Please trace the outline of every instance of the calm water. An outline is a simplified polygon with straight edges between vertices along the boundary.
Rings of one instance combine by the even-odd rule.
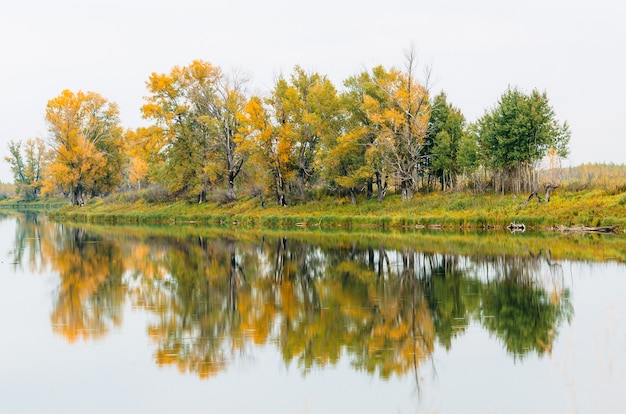
[[[55,224],[33,214],[0,217],[0,413],[251,413],[626,413],[626,269],[623,263],[626,241],[616,237],[566,236],[408,234],[287,233],[171,227],[164,228],[86,227]]]

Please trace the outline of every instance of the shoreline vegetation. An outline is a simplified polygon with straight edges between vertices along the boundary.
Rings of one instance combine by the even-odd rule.
[[[594,188],[577,191],[557,190],[549,203],[528,200],[523,195],[479,194],[466,192],[450,193],[436,192],[418,195],[409,201],[402,201],[400,195],[390,195],[382,202],[366,200],[353,205],[348,198],[323,197],[297,205],[283,206],[266,202],[263,208],[258,197],[247,196],[230,203],[209,202],[197,203],[186,201],[146,202],[148,190],[117,194],[104,198],[93,198],[84,206],[69,206],[67,199],[43,198],[33,202],[19,202],[14,199],[2,200],[0,207],[12,209],[37,209],[58,220],[86,223],[168,224],[232,225],[245,227],[280,228],[297,227],[331,229],[341,228],[350,229],[451,229],[472,230],[479,229],[577,231],[611,228],[621,234],[626,226],[626,195],[622,193],[608,194],[603,190]]]
[[[284,239],[291,243],[299,241],[324,246],[340,246],[351,251],[358,248],[378,251],[381,247],[398,251],[409,249],[427,253],[471,257],[526,257],[532,259],[533,263],[545,263],[551,267],[563,260],[594,262],[614,261],[626,264],[626,238],[618,234],[599,234],[583,232],[558,231],[555,227],[551,231],[533,230],[511,233],[501,227],[492,227],[488,230],[451,228],[434,225],[418,229],[414,226],[398,228],[389,226],[384,228],[362,225],[363,220],[350,226],[328,225],[299,226],[295,224],[269,227],[258,223],[254,226],[224,221],[215,225],[208,221],[206,225],[196,221],[155,220],[153,216],[149,221],[132,216],[134,221],[128,220],[133,206],[127,205],[121,217],[89,215],[82,216],[83,220],[62,220],[62,226],[84,230],[111,239],[134,237],[139,240],[158,240],[163,239],[179,242],[190,240],[195,242],[211,240],[252,242],[261,245],[271,239]],[[25,226],[36,226],[40,220],[35,220],[27,211],[17,212],[3,207],[0,214],[13,215]],[[68,209],[64,207],[59,210],[38,210],[33,213],[43,212],[52,217],[50,225],[58,223],[62,217],[55,213]],[[171,206],[172,212],[177,206]]]
[[[46,104],[47,140],[37,137],[8,143],[10,155],[5,157],[14,175],[14,198],[0,205],[44,210],[55,219],[79,222],[232,225],[271,228],[471,229],[546,230],[578,232],[600,231],[609,232],[626,227],[626,166],[596,165],[562,168],[562,161],[568,157],[571,132],[567,123],[558,120],[545,91],[526,92],[510,86],[483,116],[470,123],[443,91],[433,97],[428,82],[421,83],[414,73],[418,67],[415,52],[408,50],[404,69],[375,67],[345,79],[340,89],[324,75],[295,66],[290,76],[280,76],[271,89],[262,95],[249,95],[244,81],[203,60],[195,60],[188,66],[174,66],[169,73],[153,73],[146,84],[148,94],[140,110],[148,125],[134,130],[123,128],[117,104],[94,92],[64,90]]]
[[[128,130],[122,125],[118,105],[95,92],[65,90],[48,101],[44,112],[49,136],[10,142],[5,160],[11,165],[17,193],[25,201],[63,194],[71,205],[81,207],[98,197],[153,188],[159,202],[219,203],[228,213],[232,203],[245,204],[247,199],[258,196],[259,204],[272,202],[282,207],[306,204],[319,221],[318,206],[309,204],[331,198],[356,202],[375,199],[380,203],[393,194],[400,195],[403,202],[434,191],[509,194],[526,194],[560,186],[557,175],[540,180],[538,173],[544,161],[555,172],[568,155],[571,132],[567,123],[559,121],[544,91],[507,87],[494,106],[474,122],[468,122],[460,109],[450,103],[444,90],[434,96],[426,74],[423,82],[415,75],[419,67],[415,50],[406,50],[404,69],[377,66],[355,74],[336,85],[325,75],[295,66],[291,74],[279,76],[271,89],[258,95],[249,95],[245,79],[202,60],[195,60],[186,66],[174,66],[169,73],[152,73],[146,83],[147,93],[140,109],[146,126]],[[254,212],[240,217],[254,223]],[[190,212],[191,221],[199,214],[207,221],[205,213]],[[329,213],[324,202],[322,207],[327,216],[335,215],[334,207]],[[394,214],[375,214],[394,220]],[[275,213],[282,221],[284,213]],[[308,219],[297,223],[308,225]]]

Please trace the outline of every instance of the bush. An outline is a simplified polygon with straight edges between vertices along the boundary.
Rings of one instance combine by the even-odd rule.
[[[164,203],[170,200],[170,195],[167,189],[161,186],[157,185],[152,185],[144,190],[140,190],[141,197],[145,202],[153,204]]]
[[[223,205],[231,203],[237,200],[229,194],[227,190],[221,189],[210,191],[207,197],[208,201],[211,201]]]

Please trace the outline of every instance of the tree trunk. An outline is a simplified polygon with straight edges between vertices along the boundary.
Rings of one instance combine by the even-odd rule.
[[[372,198],[373,194],[373,179],[371,178],[370,177],[367,181],[367,200],[369,200]]]
[[[70,191],[70,205],[73,206],[83,206],[85,203],[84,198],[84,194],[83,190],[82,185],[78,184],[74,189]]]
[[[375,177],[377,188],[377,200],[379,203],[382,202],[386,194],[387,188],[387,184],[386,180],[387,179],[383,180],[382,175],[378,172],[376,172]]]
[[[279,169],[275,174],[276,188],[276,199],[278,204],[283,207],[287,205],[285,193],[285,182],[283,178],[282,174]]]
[[[554,186],[550,184],[546,187],[545,196],[545,201],[547,204],[550,200],[550,195],[551,191],[559,187],[559,185]]]
[[[204,202],[206,202],[206,197],[207,193],[205,188],[203,188],[198,195],[198,203],[200,204]]]

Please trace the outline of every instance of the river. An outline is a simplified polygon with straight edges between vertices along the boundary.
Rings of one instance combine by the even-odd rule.
[[[251,413],[626,413],[626,239],[613,235],[511,234],[507,232],[455,233],[417,231],[376,233],[311,230],[290,231],[189,226],[138,227],[59,224],[31,212],[0,215],[0,413]]]

